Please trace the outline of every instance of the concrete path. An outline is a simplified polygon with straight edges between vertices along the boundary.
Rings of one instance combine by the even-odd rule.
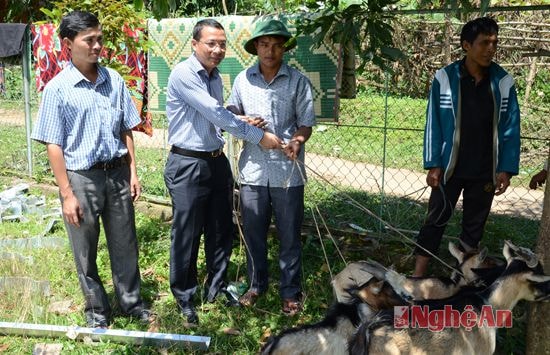
[[[305,165],[333,184],[348,186],[375,193],[380,193],[383,189],[386,194],[394,196],[406,196],[411,199],[427,201],[431,191],[426,189],[425,174],[403,169],[388,168],[384,170],[382,167],[370,164],[352,162],[334,157],[328,157],[315,154],[307,153]],[[544,194],[543,189],[531,190],[521,187],[511,187],[502,195],[495,197],[491,211],[525,218],[536,219],[541,219]],[[309,170],[307,175],[311,178],[321,179]]]

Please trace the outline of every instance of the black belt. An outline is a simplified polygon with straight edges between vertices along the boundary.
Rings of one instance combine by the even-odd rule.
[[[189,150],[177,147],[178,146],[172,146],[171,151],[171,152],[179,155],[198,158],[203,159],[208,159],[217,158],[223,155],[223,149],[219,149],[214,151],[209,152],[203,151],[199,151]]]
[[[97,169],[108,170],[121,167],[127,165],[127,159],[125,154],[124,156],[116,158],[113,159],[107,162],[99,162],[93,165],[90,169]]]

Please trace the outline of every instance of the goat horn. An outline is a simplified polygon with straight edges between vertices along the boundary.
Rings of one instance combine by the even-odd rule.
[[[486,258],[488,254],[488,250],[487,247],[483,247],[480,252],[478,256],[478,258],[480,261],[484,261]]]
[[[510,240],[505,240],[505,245],[506,245],[515,252],[517,252],[519,248],[513,244]]]

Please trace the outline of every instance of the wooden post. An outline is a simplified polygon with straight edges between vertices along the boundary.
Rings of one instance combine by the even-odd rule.
[[[547,324],[550,319],[550,302],[535,302],[530,305],[529,323],[528,324],[526,340],[526,355],[535,355],[550,354],[550,326]],[[536,249],[537,255],[544,268],[545,274],[550,275],[550,183],[547,178],[545,189],[543,212],[539,232]]]

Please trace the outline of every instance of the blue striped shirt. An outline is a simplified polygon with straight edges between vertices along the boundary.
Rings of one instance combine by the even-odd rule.
[[[276,135],[287,144],[299,127],[312,127],[316,124],[312,88],[309,79],[299,71],[283,63],[277,74],[270,83],[266,83],[257,64],[250,68],[243,71],[236,77],[228,104],[235,107],[238,112],[248,115],[258,115],[268,122],[266,130]],[[304,165],[288,159],[282,150],[267,150],[256,145],[252,145],[245,142],[239,161],[240,183],[259,186],[282,187],[304,186],[306,175]],[[298,160],[304,162],[305,144],[299,153]]]
[[[244,139],[254,144],[258,144],[263,136],[263,132],[260,128],[254,127],[242,121],[223,107],[223,83],[216,67],[209,76],[194,54],[186,60],[176,65],[170,75],[168,80],[166,110],[168,122],[168,144],[186,149],[200,151],[212,151],[222,148],[225,142],[220,129],[222,129],[232,134],[238,138]]]
[[[141,121],[122,77],[115,71],[109,68],[98,66],[98,77],[95,83],[90,82],[72,63],[47,84],[43,93],[38,115],[38,119],[31,136],[35,140],[45,143],[55,144],[62,147],[67,170],[86,170],[96,163],[109,161],[127,154],[127,149],[121,139],[121,133],[133,128]]]

